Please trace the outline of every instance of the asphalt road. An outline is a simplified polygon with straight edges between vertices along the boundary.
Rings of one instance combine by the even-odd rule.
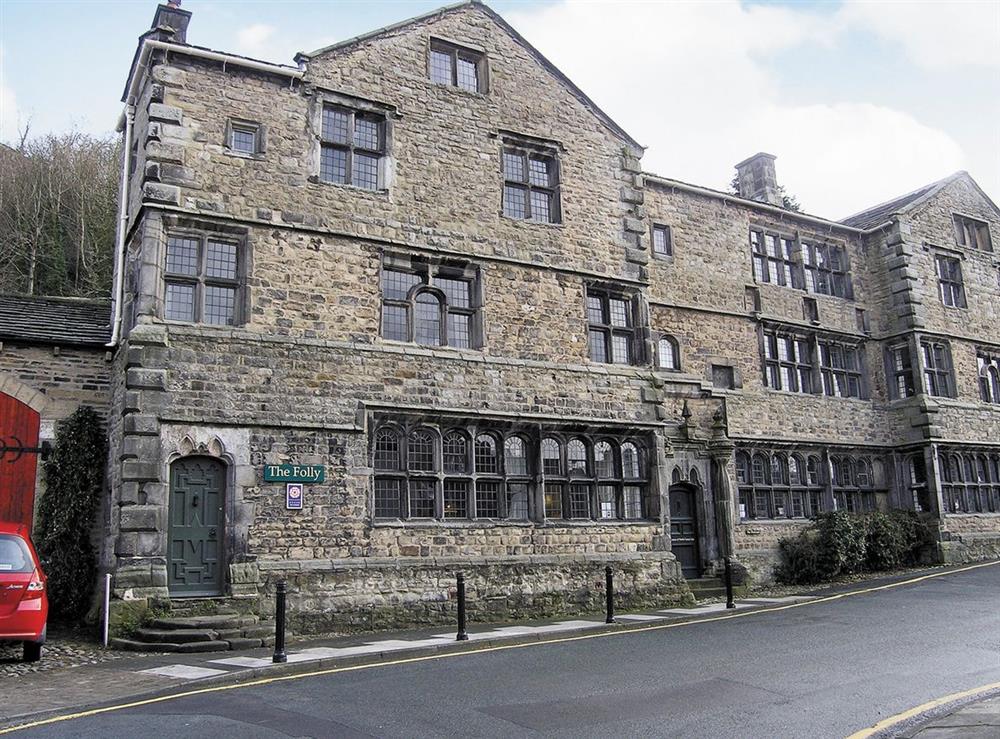
[[[1000,567],[985,567],[888,590],[779,611],[686,626],[393,665],[206,694],[66,722],[14,734],[20,737],[370,737],[660,736],[677,737],[842,737],[925,701],[1000,680]]]

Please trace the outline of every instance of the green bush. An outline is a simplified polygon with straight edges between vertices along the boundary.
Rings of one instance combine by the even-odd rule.
[[[48,596],[53,617],[58,620],[78,620],[90,606],[96,575],[96,557],[91,537],[103,483],[106,457],[106,438],[97,413],[89,407],[82,407],[58,425],[53,451],[44,463],[46,489],[40,504],[36,540],[48,580]]]
[[[789,584],[812,584],[863,571],[876,572],[917,563],[923,548],[933,541],[932,533],[915,513],[898,511],[888,513],[876,512],[865,514],[854,514],[841,511],[819,515],[811,526],[794,537],[784,539],[779,542],[781,561],[775,571],[776,580]]]

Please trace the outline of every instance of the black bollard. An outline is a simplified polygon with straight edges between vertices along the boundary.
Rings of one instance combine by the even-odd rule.
[[[616,623],[614,615],[614,598],[613,579],[612,568],[607,565],[605,569],[606,581],[606,624]]]
[[[727,556],[724,559],[725,570],[724,571],[724,577],[727,599],[726,608],[731,609],[735,608],[732,578],[732,571],[731,558]]]
[[[456,638],[457,641],[464,641],[469,639],[468,635],[466,631],[466,616],[465,593],[465,586],[464,575],[460,573],[457,576],[458,632]]]
[[[275,640],[274,645],[273,663],[283,663],[287,662],[287,656],[285,652],[285,632],[286,610],[286,599],[287,587],[285,581],[279,581],[276,586]]]

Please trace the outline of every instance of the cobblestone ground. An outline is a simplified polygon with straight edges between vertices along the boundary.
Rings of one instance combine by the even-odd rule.
[[[92,635],[77,630],[62,628],[56,628],[50,625],[46,644],[43,649],[42,659],[34,663],[26,663],[22,661],[22,644],[0,642],[0,683],[10,678],[31,673],[103,662],[127,656],[127,653],[104,650]]]

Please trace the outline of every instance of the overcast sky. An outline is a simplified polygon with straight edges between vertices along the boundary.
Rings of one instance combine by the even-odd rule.
[[[807,211],[837,219],[965,168],[996,201],[1000,196],[1000,0],[932,2],[741,2],[734,0],[703,2],[495,1],[490,4],[647,148],[643,167],[660,175],[726,190],[736,162],[762,149],[776,155],[779,182],[798,198]],[[112,129],[122,106],[119,101],[138,34],[148,28],[157,4],[143,0],[0,0],[0,140],[10,143],[29,120],[33,134],[79,129],[98,134]],[[183,7],[194,13],[187,40],[195,44],[290,64],[295,51],[308,51],[430,10],[447,2],[406,1],[184,0]]]

